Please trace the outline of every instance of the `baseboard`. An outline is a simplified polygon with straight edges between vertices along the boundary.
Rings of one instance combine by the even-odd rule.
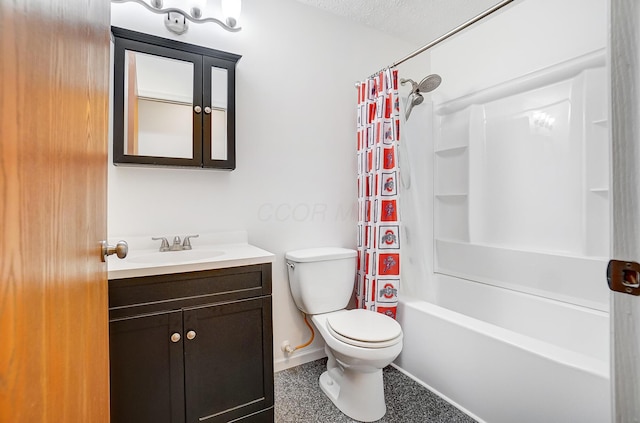
[[[298,366],[319,359],[326,357],[326,354],[323,347],[311,350],[304,350],[295,352],[288,357],[283,358],[274,360],[274,372],[278,372],[289,368]]]
[[[391,363],[391,367],[392,366],[399,371],[419,384],[449,403],[454,406],[467,415],[475,420],[479,423],[486,423],[486,422],[465,408],[448,397],[437,390],[430,386],[426,383],[400,367],[396,363]]]

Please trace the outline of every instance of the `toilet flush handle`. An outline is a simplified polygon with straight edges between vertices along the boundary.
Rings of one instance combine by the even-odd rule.
[[[295,268],[295,264],[292,262],[287,262],[287,266],[292,270],[296,269]]]

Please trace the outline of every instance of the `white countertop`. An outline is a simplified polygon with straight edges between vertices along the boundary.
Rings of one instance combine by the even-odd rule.
[[[239,231],[219,234],[207,234],[191,240],[192,250],[159,252],[160,241],[151,241],[151,237],[116,237],[108,239],[112,245],[120,239],[127,241],[129,245],[129,253],[125,259],[119,259],[114,255],[108,257],[108,279],[119,279],[135,277],[188,272],[234,267],[273,262],[275,257],[272,253],[252,245],[248,244],[246,233]],[[167,237],[171,245],[173,237]]]

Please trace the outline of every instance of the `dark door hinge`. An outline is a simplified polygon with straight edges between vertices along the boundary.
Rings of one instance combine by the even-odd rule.
[[[630,261],[610,260],[607,269],[607,279],[610,290],[623,293],[639,296],[640,294],[640,263]]]

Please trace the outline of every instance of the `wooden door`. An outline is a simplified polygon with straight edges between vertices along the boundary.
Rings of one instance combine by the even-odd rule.
[[[110,345],[111,419],[112,423],[181,423],[185,421],[184,397],[183,328],[182,310],[173,311],[115,319],[110,322]]]
[[[640,3],[636,0],[611,0],[611,40],[610,44],[612,109],[612,208],[613,212],[612,257],[619,260],[640,262],[640,27]],[[612,389],[613,421],[623,423],[640,421],[640,297],[623,293],[611,292],[612,358]]]
[[[16,423],[109,422],[107,289],[106,265],[100,261],[98,241],[106,238],[106,185],[110,2],[85,0],[0,0],[0,335],[0,421]]]

